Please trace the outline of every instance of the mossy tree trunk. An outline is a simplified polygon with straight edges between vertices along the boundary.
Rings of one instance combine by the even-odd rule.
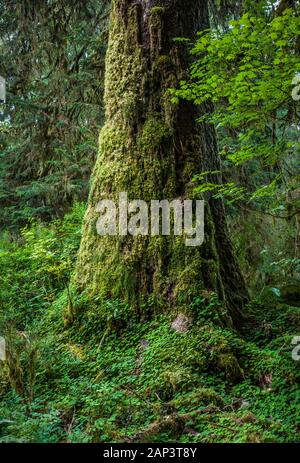
[[[113,199],[118,202],[119,192],[127,192],[129,200],[140,199],[148,202],[153,199],[193,198],[192,177],[204,169],[220,169],[214,127],[196,123],[197,111],[190,103],[184,102],[173,106],[167,94],[168,88],[175,87],[184,76],[188,66],[189,58],[186,45],[172,39],[176,37],[194,38],[196,31],[209,28],[207,0],[115,0],[112,7],[109,43],[106,61],[105,98],[106,112],[106,123],[101,132],[99,154],[92,178],[92,183],[74,282],[78,291],[106,298],[116,298],[128,301],[140,311],[142,304],[151,296],[152,302],[156,299],[170,306],[185,305],[203,290],[216,291],[220,300],[230,308],[232,318],[238,322],[247,294],[244,283],[234,256],[226,225],[223,202],[208,200],[206,204],[205,241],[201,247],[185,247],[185,238],[160,236],[155,237],[139,236],[100,237],[96,230],[96,222],[99,216],[95,207],[101,199]]]

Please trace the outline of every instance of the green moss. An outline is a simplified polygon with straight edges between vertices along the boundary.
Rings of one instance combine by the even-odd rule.
[[[159,30],[163,29],[162,28],[163,15],[165,11],[166,10],[162,7],[157,6],[150,9],[149,22],[150,31]]]
[[[165,10],[165,8],[164,7],[156,6],[154,7],[152,7],[150,11],[150,15],[153,17],[154,16],[160,16],[164,14]]]
[[[46,310],[42,319],[35,323],[35,338],[39,343],[40,360],[36,365],[36,382],[33,386],[33,398],[29,406],[16,393],[5,385],[0,402],[1,426],[1,440],[5,442],[20,440],[27,442],[59,442],[67,440],[71,442],[125,442],[130,435],[134,442],[163,442],[176,440],[178,444],[197,442],[297,442],[299,437],[298,422],[298,384],[285,382],[288,374],[299,374],[297,365],[278,353],[278,349],[262,349],[240,337],[232,331],[211,325],[197,325],[194,321],[187,333],[174,332],[170,327],[173,317],[159,316],[149,321],[140,322],[133,309],[122,301],[93,299],[86,292],[73,304],[88,305],[89,310],[83,310],[68,330],[61,331],[61,327],[50,323],[49,314]],[[270,370],[277,377],[275,385],[265,388],[256,381],[255,371],[260,374]],[[238,368],[234,359],[238,357],[238,364],[247,366],[238,381],[235,373]],[[66,428],[66,423],[70,423],[76,408],[76,427]],[[58,307],[49,309],[56,312]]]
[[[150,40],[151,46],[151,50],[152,58],[159,54],[162,46],[162,37],[163,21],[164,7],[154,7],[150,10],[149,21]]]
[[[221,353],[218,359],[218,364],[219,368],[225,372],[227,379],[235,383],[236,383],[240,381],[244,378],[244,374],[235,356],[231,353]]]
[[[9,372],[7,366],[2,361],[0,365],[0,396],[4,395],[4,393],[8,391],[9,387]]]
[[[141,153],[146,154],[150,151],[154,153],[161,147],[162,143],[167,142],[168,138],[171,135],[170,130],[162,119],[160,115],[150,115],[145,122],[142,127],[140,136],[138,138],[138,143]]]
[[[222,299],[222,286],[211,218],[208,211],[206,220],[207,236],[204,246],[210,248],[209,259],[203,260],[201,248],[194,249],[185,247],[185,237],[119,237],[101,237],[96,234],[96,223],[99,216],[95,209],[100,199],[112,199],[117,202],[120,192],[127,191],[129,200],[142,199],[149,203],[152,199],[176,199],[180,193],[182,198],[192,198],[193,185],[190,181],[198,168],[198,164],[201,137],[192,132],[184,141],[178,138],[181,129],[178,125],[177,110],[166,97],[166,91],[171,82],[175,85],[178,79],[178,64],[170,57],[161,54],[161,44],[164,8],[156,7],[151,10],[149,17],[149,28],[151,47],[149,59],[144,56],[140,42],[137,9],[133,6],[128,6],[125,22],[120,1],[113,4],[110,27],[110,38],[106,59],[105,96],[106,122],[100,134],[98,158],[93,173],[88,206],[85,217],[83,235],[73,282],[78,292],[86,291],[93,297],[122,299],[135,306],[137,311],[152,296],[158,299],[165,308],[176,305],[184,307],[204,288],[204,274],[211,288],[219,292]],[[157,68],[165,66],[168,62],[174,67],[174,72],[157,72]],[[186,185],[183,192],[178,193],[179,183]]]
[[[110,25],[110,35],[114,39],[109,41],[106,59],[105,88],[105,93],[104,97],[106,112],[106,118],[111,119],[115,117],[123,121],[130,123],[136,114],[139,103],[140,89],[140,83],[143,77],[143,62],[141,50],[138,41],[137,13],[135,8],[129,8],[127,22],[126,26],[118,8],[117,2],[115,2],[113,8]]]
[[[224,407],[225,403],[222,397],[216,393],[216,391],[210,388],[201,388],[194,390],[188,394],[180,396],[179,398],[173,400],[172,403],[175,407],[187,407],[191,408],[193,407],[198,408],[202,406],[214,405],[218,407]]]
[[[165,55],[161,55],[156,58],[154,65],[155,68],[159,68],[160,69],[171,64],[171,60],[169,56]]]

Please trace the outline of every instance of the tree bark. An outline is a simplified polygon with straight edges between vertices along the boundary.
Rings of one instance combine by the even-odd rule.
[[[198,111],[190,102],[182,102],[178,105],[171,104],[167,91],[170,87],[176,87],[185,76],[190,60],[186,44],[172,40],[176,37],[195,38],[196,31],[209,28],[207,0],[115,0],[112,8],[108,51],[106,61],[105,99],[106,123],[101,132],[99,154],[92,178],[92,183],[75,277],[75,284],[78,291],[85,291],[90,295],[125,300],[139,308],[150,298],[171,306],[186,305],[203,290],[216,291],[221,302],[227,307],[234,322],[239,323],[247,294],[243,278],[236,261],[228,235],[223,202],[206,198],[205,242],[200,248],[186,248],[184,237],[160,236],[132,236],[102,237],[97,235],[96,224],[99,214],[95,211],[98,200],[111,198],[118,202],[119,192],[127,192],[129,200],[140,199],[148,202],[153,199],[192,199],[194,195],[192,177],[201,170],[220,169],[215,130],[211,125],[197,124]]]

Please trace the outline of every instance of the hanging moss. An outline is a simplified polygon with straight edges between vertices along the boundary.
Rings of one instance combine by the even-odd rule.
[[[152,7],[150,11],[150,21],[154,19],[153,18],[161,17],[164,13],[165,12],[165,8],[160,6],[154,6],[156,7]]]
[[[163,21],[163,17],[165,10],[163,7],[157,6],[150,9],[149,21],[150,41],[152,54],[156,54],[162,47],[162,41]]]

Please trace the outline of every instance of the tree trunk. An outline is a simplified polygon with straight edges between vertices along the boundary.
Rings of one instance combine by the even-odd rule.
[[[109,46],[107,52],[105,90],[106,123],[100,134],[100,151],[92,178],[92,184],[74,282],[78,291],[106,298],[116,298],[128,301],[140,310],[141,305],[150,297],[170,306],[186,305],[203,290],[216,291],[221,302],[228,307],[235,322],[239,322],[243,305],[247,297],[244,281],[236,262],[228,234],[223,205],[221,201],[207,199],[205,211],[205,243],[200,247],[186,247],[184,237],[151,236],[99,236],[96,231],[96,222],[100,215],[96,211],[96,204],[102,199],[113,199],[118,202],[119,192],[127,192],[129,200],[140,199],[148,202],[153,199],[191,199],[195,196],[191,180],[195,174],[205,170],[220,168],[214,127],[196,123],[197,111],[189,102],[182,102],[178,105],[172,104],[166,91],[171,87],[176,87],[179,80],[184,78],[190,60],[185,43],[172,40],[176,37],[194,38],[197,31],[209,28],[207,0],[114,0],[111,16]]]

